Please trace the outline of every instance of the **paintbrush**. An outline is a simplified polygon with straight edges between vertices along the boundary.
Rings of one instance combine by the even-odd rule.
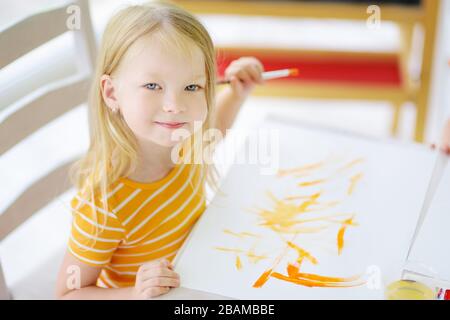
[[[411,253],[411,252],[424,221],[430,207],[443,175],[443,172],[447,164],[448,160],[448,156],[439,150],[436,158],[432,173],[422,206],[413,236],[409,246],[406,258],[407,262]]]
[[[285,77],[293,76],[297,76],[299,72],[297,68],[290,68],[288,69],[283,69],[270,71],[264,72],[262,74],[262,79],[265,80],[275,79]],[[230,80],[225,79],[217,81],[217,84],[229,84]]]

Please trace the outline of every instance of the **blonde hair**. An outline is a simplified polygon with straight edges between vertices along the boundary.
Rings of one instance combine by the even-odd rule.
[[[206,77],[205,94],[208,112],[202,129],[206,130],[212,127],[212,112],[215,97],[216,65],[214,46],[208,32],[196,18],[185,10],[166,2],[149,2],[149,3],[129,6],[116,13],[110,20],[105,29],[98,55],[88,101],[89,111],[90,146],[85,156],[72,167],[70,173],[71,179],[83,198],[95,200],[98,195],[104,208],[108,212],[107,194],[111,185],[120,178],[131,173],[137,162],[137,142],[134,135],[121,116],[111,111],[104,102],[100,85],[100,79],[103,74],[111,75],[118,67],[124,55],[132,44],[138,39],[145,35],[156,34],[165,45],[175,45],[180,51],[189,53],[189,49],[194,45],[201,49],[204,56]],[[203,164],[202,184],[206,180],[209,185],[217,189],[216,181],[218,177],[215,167],[210,164]]]

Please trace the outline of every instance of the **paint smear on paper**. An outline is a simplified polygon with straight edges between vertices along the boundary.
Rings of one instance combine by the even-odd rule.
[[[296,186],[305,187],[320,187],[320,189],[308,195],[302,194],[285,196],[279,198],[268,190],[267,195],[272,204],[269,209],[257,207],[249,211],[257,215],[259,227],[267,228],[276,234],[275,241],[283,240],[285,245],[274,261],[256,280],[252,286],[256,288],[261,288],[271,279],[275,279],[309,287],[341,288],[358,286],[365,283],[360,275],[345,277],[323,275],[310,272],[301,272],[302,265],[307,262],[314,266],[319,263],[318,259],[309,251],[297,245],[295,240],[298,234],[305,234],[320,233],[326,229],[336,232],[337,255],[341,255],[345,245],[345,235],[349,226],[357,226],[354,213],[331,213],[327,211],[326,216],[320,213],[325,210],[333,210],[343,203],[348,196],[352,196],[358,185],[364,176],[362,172],[354,172],[357,165],[364,162],[364,158],[356,158],[341,165],[326,160],[294,168],[278,170],[278,178],[290,176],[297,178],[312,174],[324,175],[327,171],[329,164],[333,166],[334,174],[327,174],[328,178],[297,182]],[[235,268],[240,271],[243,267],[242,257],[247,257],[249,262],[256,263],[270,256],[255,253],[258,241],[263,239],[263,235],[247,232],[237,232],[226,229],[223,232],[236,238],[242,243],[242,247],[249,241],[253,241],[253,247],[249,250],[236,248],[214,247],[218,250],[235,255]],[[344,192],[341,199],[337,199],[333,201],[324,201],[324,196],[328,192],[327,188],[330,181],[342,182],[341,188]],[[278,266],[282,263],[286,264],[286,274],[279,272]],[[288,252],[296,252],[296,260],[290,261],[293,257],[288,256]],[[286,235],[292,238],[288,241],[284,240]],[[331,187],[336,188],[335,184]]]

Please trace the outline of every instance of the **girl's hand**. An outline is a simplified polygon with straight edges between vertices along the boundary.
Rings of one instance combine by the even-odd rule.
[[[233,92],[238,98],[246,98],[250,93],[253,89],[256,84],[261,84],[265,82],[262,78],[262,75],[264,68],[262,64],[257,58],[253,57],[242,57],[238,59],[233,61],[232,61],[225,71],[224,75],[226,79],[230,80],[230,84]]]
[[[179,287],[180,283],[179,275],[173,271],[173,267],[168,260],[160,260],[142,264],[138,271],[136,277],[135,287],[133,288],[132,299],[145,300],[153,298],[166,293],[172,288]]]
[[[441,150],[448,155],[450,155],[450,119],[448,119],[443,131],[440,144],[440,150]],[[431,146],[434,150],[436,148],[436,144],[432,144]]]
[[[446,154],[450,155],[450,119],[448,119],[445,127],[444,130],[441,141],[441,148]]]

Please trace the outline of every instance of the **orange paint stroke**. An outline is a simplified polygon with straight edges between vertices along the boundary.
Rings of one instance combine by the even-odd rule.
[[[341,172],[351,168],[356,165],[360,163],[362,163],[366,160],[363,158],[358,158],[354,160],[345,165],[338,169],[338,172]]]
[[[325,162],[321,161],[321,162],[314,163],[307,165],[293,168],[289,169],[281,169],[279,170],[277,175],[280,177],[288,175],[297,174],[301,174],[316,170],[324,166]]]
[[[261,236],[248,232],[238,232],[240,233],[234,232],[228,229],[224,229],[223,231],[224,233],[232,235],[240,238],[249,237],[253,237],[260,238]]]
[[[350,178],[350,184],[348,190],[347,189],[347,194],[350,195],[352,194],[356,185],[363,176],[363,174],[362,173],[358,173]]]
[[[244,253],[244,250],[240,249],[229,248],[221,247],[215,247],[216,250],[228,252],[237,253]]]
[[[303,199],[309,199],[314,195],[311,195],[307,196],[288,196],[284,198],[284,200],[291,201]]]
[[[340,255],[344,246],[344,234],[346,230],[347,226],[351,225],[352,226],[358,225],[357,224],[353,222],[354,217],[347,219],[342,222],[342,225],[339,230],[337,236],[337,241],[338,255]]]
[[[289,249],[289,245],[287,245],[281,253],[282,254],[278,255],[271,267],[272,268],[267,269],[255,282],[252,287],[258,288],[263,286],[267,281],[272,272],[278,265],[286,254],[287,254]],[[294,234],[290,242],[294,242],[298,234]]]
[[[272,269],[268,269],[257,279],[253,285],[254,288],[259,288],[263,286],[266,283],[270,276],[272,272]]]
[[[251,262],[256,263],[260,261],[261,260],[269,258],[268,256],[264,255],[258,255],[256,254],[252,251],[247,251],[240,249],[233,248],[219,247],[215,247],[214,249],[225,252],[227,252],[239,254],[243,254],[248,257]]]
[[[317,199],[320,197],[321,193],[319,192],[312,195],[311,196],[309,200],[305,201],[299,206],[299,210],[302,212],[305,212],[310,206],[315,204],[317,203]]]
[[[287,243],[289,247],[290,247],[296,250],[298,254],[298,260],[296,260],[300,263],[304,257],[305,258],[308,259],[311,263],[316,264],[318,263],[317,259],[314,257],[307,251],[297,245],[291,241],[288,241]]]
[[[337,205],[341,202],[338,201],[329,201],[331,202],[323,203],[315,203],[318,205],[311,209],[306,211],[306,212],[317,211],[321,211]]]
[[[329,278],[332,279],[340,281],[322,281],[299,277],[293,277],[287,276],[277,272],[275,272],[270,274],[271,277],[297,284],[310,287],[336,287],[334,288],[342,287],[340,288],[347,287],[351,287],[363,285],[366,282],[362,281],[356,283],[347,282],[345,278],[322,277],[325,279]],[[321,277],[320,275],[315,277]]]
[[[303,182],[298,184],[298,186],[303,187],[312,186],[316,185],[321,184],[327,181],[327,179],[320,179],[316,180]]]
[[[342,216],[348,216],[348,214],[338,214],[334,215],[328,216],[317,217],[319,218],[301,219],[295,220],[293,221],[297,224],[301,224],[313,222],[321,222],[340,223],[338,224],[342,223],[342,221],[334,219],[334,218]]]
[[[282,233],[291,234],[295,233],[302,234],[307,234],[318,233],[328,228],[329,228],[329,226],[311,227],[298,227],[294,226],[286,227],[282,227],[274,225],[270,227],[272,230],[278,233]]]
[[[303,278],[305,279],[318,281],[325,282],[352,282],[358,280],[360,277],[360,275],[353,276],[348,278],[339,278],[335,277],[323,276],[315,274],[307,273],[303,273],[299,272],[300,264],[293,264],[289,263],[287,267],[287,272],[290,278]]]
[[[274,202],[274,206],[272,210],[257,208],[253,211],[259,215],[261,221],[258,225],[268,227],[278,233],[316,233],[328,228],[332,221],[326,221],[330,218],[319,218],[307,220],[299,219],[298,216],[307,213],[321,211],[337,205],[340,201],[334,201],[323,203],[317,202],[322,193],[320,191],[309,196],[308,200],[304,201],[299,205],[291,202],[276,198],[271,192],[267,192],[268,197]],[[296,224],[302,224],[313,221],[326,223],[326,225],[322,225],[311,227],[300,227]]]
[[[236,256],[236,267],[238,270],[242,269],[242,265],[241,260],[239,256]]]
[[[302,273],[297,273],[297,277],[312,280],[324,282],[331,282],[335,283],[342,282],[352,282],[357,280],[361,277],[359,276],[354,276],[346,278],[342,278],[326,276],[316,275],[318,274]]]
[[[316,193],[312,195],[310,199],[305,201],[299,205],[276,198],[272,193],[268,192],[268,196],[274,203],[273,211],[271,210],[256,208],[255,211],[259,216],[261,220],[260,226],[266,226],[277,232],[281,231],[286,232],[291,232],[299,215],[309,211],[314,211],[313,209],[309,209],[310,206],[317,203],[320,193]]]
[[[299,269],[303,259],[303,257],[300,261],[295,264],[288,263],[287,270],[287,274],[288,272],[289,277],[296,277],[299,272]]]

